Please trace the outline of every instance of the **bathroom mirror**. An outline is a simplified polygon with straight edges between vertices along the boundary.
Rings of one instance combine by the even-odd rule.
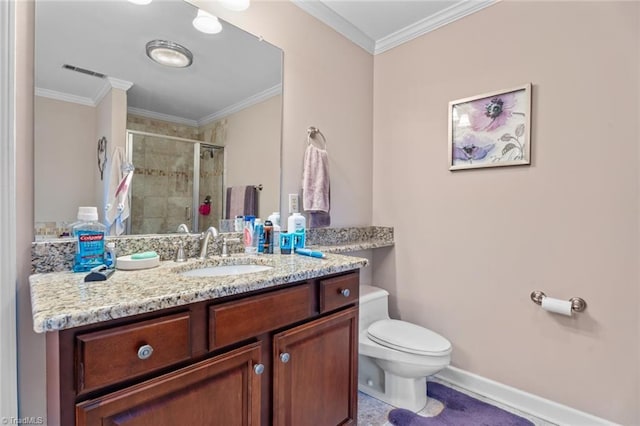
[[[259,215],[265,217],[279,209],[282,105],[282,50],[220,19],[222,31],[216,34],[204,34],[191,25],[199,10],[183,0],[163,0],[140,5],[127,1],[77,1],[37,0],[35,7],[35,99],[34,106],[35,218],[36,240],[56,238],[75,220],[78,206],[97,205],[102,215],[110,194],[106,179],[111,164],[104,162],[104,155],[110,158],[116,146],[127,149],[127,130],[188,140],[201,146],[194,150],[173,150],[163,145],[162,156],[146,156],[144,163],[134,164],[133,183],[139,174],[159,176],[154,185],[145,185],[142,190],[150,202],[130,208],[131,220],[151,224],[161,212],[180,208],[185,218],[209,197],[211,210],[223,214],[226,188],[243,185],[261,187],[258,193]],[[189,50],[192,56],[191,66],[180,68],[158,64],[147,56],[146,45],[153,40],[171,41]],[[171,196],[178,188],[189,187],[204,174],[206,179],[216,174],[218,189],[206,189],[191,194],[191,204],[181,198],[179,207]],[[201,169],[200,176],[187,177],[193,170],[184,164],[204,161],[217,164],[217,170]],[[132,232],[152,233],[177,232],[176,226],[165,224],[164,228],[150,231],[140,227]],[[211,215],[201,222],[217,226]],[[106,135],[106,145],[101,152],[100,140]],[[173,160],[172,166],[157,164]]]

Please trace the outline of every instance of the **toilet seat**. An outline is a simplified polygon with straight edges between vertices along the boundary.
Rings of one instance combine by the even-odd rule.
[[[373,322],[366,331],[369,338],[380,345],[401,351],[418,355],[437,356],[448,355],[451,351],[451,345],[449,341],[440,335],[432,331],[417,325],[403,321],[390,319]]]

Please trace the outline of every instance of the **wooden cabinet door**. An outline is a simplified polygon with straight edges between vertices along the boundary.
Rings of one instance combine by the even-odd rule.
[[[357,401],[358,307],[353,308],[310,322],[275,335],[273,345],[273,372],[274,426],[331,426],[357,423]]]
[[[259,425],[260,421],[261,343],[257,342],[238,349],[113,393],[77,404],[76,409],[76,425],[163,426],[188,425]]]

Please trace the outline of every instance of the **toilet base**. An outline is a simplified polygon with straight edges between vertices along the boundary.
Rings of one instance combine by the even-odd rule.
[[[426,377],[412,378],[401,377],[374,367],[375,363],[367,357],[360,356],[360,372],[358,386],[358,390],[370,396],[380,400],[395,407],[407,409],[414,412],[418,412],[425,407],[427,402],[426,387]],[[374,373],[383,373],[378,375]]]

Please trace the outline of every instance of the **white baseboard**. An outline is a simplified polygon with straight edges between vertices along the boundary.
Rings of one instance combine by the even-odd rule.
[[[562,425],[599,426],[604,425],[611,426],[617,424],[595,416],[514,388],[457,368],[450,366],[436,375],[437,378],[505,405],[555,424]]]

